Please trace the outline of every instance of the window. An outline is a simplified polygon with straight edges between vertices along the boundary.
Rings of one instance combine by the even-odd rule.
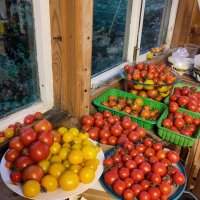
[[[94,3],[93,36],[92,75],[92,86],[93,88],[122,71],[123,66],[126,64],[125,61],[130,62],[137,61],[137,62],[146,60],[146,53],[152,48],[164,43],[170,46],[174,26],[175,22],[177,9],[179,0],[103,0],[95,0]]]
[[[50,109],[53,105],[53,96],[52,77],[50,30],[49,5],[48,0],[41,1],[37,0],[1,0],[0,3],[0,117],[1,127],[7,125],[11,118],[15,120],[22,120],[25,115],[32,113],[38,110],[44,112]],[[48,87],[48,93],[47,90],[47,85]]]

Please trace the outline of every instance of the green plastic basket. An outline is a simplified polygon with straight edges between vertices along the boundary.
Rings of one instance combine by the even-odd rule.
[[[183,88],[185,86],[191,87],[195,85],[191,85],[186,83],[178,83],[176,84],[175,84],[173,89],[178,87]],[[171,95],[165,98],[164,102],[165,104],[169,104],[169,99],[172,94],[173,94],[173,90],[171,94]],[[200,91],[200,87],[197,87],[197,91]],[[186,110],[187,110],[187,109],[186,108]]]
[[[196,133],[190,137],[183,135],[179,133],[177,133],[166,128],[162,127],[162,121],[166,118],[167,118],[169,112],[168,111],[168,107],[160,117],[157,124],[158,130],[158,135],[162,138],[172,143],[185,147],[189,147],[193,145],[196,139],[198,139],[200,136],[200,126],[198,126]],[[192,112],[191,111],[180,108],[179,108],[178,112],[186,113],[193,117],[194,118],[200,118],[200,114]]]
[[[137,122],[139,126],[141,126],[145,128],[146,129],[152,129],[156,124],[158,120],[156,121],[145,120],[138,117],[134,117],[134,116],[128,114],[121,111],[118,111],[106,106],[103,106],[101,103],[104,101],[108,101],[109,96],[114,95],[118,97],[121,97],[129,99],[133,99],[140,98],[143,100],[144,104],[145,105],[149,105],[154,109],[156,109],[161,113],[165,110],[166,106],[165,104],[159,102],[146,98],[139,97],[133,94],[119,90],[115,89],[110,89],[101,94],[100,96],[93,100],[93,104],[98,107],[97,108],[99,112],[102,112],[106,110],[110,110],[111,111],[113,115],[117,115],[121,117],[127,116],[131,117],[132,121]]]

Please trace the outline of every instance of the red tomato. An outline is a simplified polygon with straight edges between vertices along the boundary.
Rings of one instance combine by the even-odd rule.
[[[132,149],[130,152],[131,157],[133,158],[140,153],[139,152],[139,151],[135,149]]]
[[[196,118],[193,119],[193,124],[197,126],[200,125],[200,119]]]
[[[125,162],[129,160],[132,160],[132,157],[128,154],[124,154],[122,157],[122,161]]]
[[[123,134],[121,134],[117,139],[117,144],[123,144],[124,143],[128,140],[127,135]]]
[[[9,148],[11,149],[15,149],[19,151],[21,151],[24,147],[23,143],[21,141],[19,136],[16,136],[12,138],[11,139],[9,143]]]
[[[48,132],[44,131],[40,133],[38,137],[38,141],[44,142],[46,144],[50,147],[53,143],[54,141],[54,137],[52,133],[50,132]]]
[[[18,150],[14,149],[10,149],[6,152],[5,156],[5,160],[9,162],[11,162],[15,161],[17,157],[19,157],[20,154]]]
[[[130,188],[131,186],[134,182],[132,178],[128,177],[124,179],[125,185],[126,183],[126,188]]]
[[[146,138],[143,140],[143,144],[148,147],[151,147],[153,145],[153,141],[152,138]]]
[[[141,138],[144,138],[146,135],[146,130],[142,127],[138,127],[134,130],[139,133]]]
[[[163,200],[168,200],[168,195],[161,195],[160,199]]]
[[[185,183],[185,179],[184,175],[180,172],[176,172],[173,176],[173,181],[179,185],[183,185]]]
[[[178,119],[177,117],[174,121],[174,126],[175,126],[180,129],[184,127],[185,125],[185,121],[182,119]]]
[[[20,171],[21,171],[27,166],[33,164],[33,162],[28,156],[22,155],[20,156],[16,159],[14,163],[14,167]]]
[[[176,100],[181,96],[178,94],[172,94],[169,99],[171,103],[172,102],[176,102]]]
[[[166,167],[170,166],[172,164],[171,161],[166,158],[162,159],[161,158],[161,162],[165,164]]]
[[[122,129],[117,125],[113,125],[110,129],[110,131],[112,135],[117,137],[117,136],[121,135]]]
[[[13,124],[11,124],[7,127],[10,128],[14,131],[16,130],[16,126]]]
[[[163,120],[162,125],[163,127],[168,128],[173,125],[172,120],[168,118],[167,118]]]
[[[151,179],[150,179],[153,184],[160,184],[161,182],[161,178],[159,174],[154,173],[151,175]]]
[[[153,164],[159,161],[158,157],[157,157],[153,155],[151,157],[150,155],[148,162],[151,164]]]
[[[135,161],[131,160],[127,160],[125,163],[125,167],[130,170],[136,168],[137,167],[137,163]]]
[[[127,178],[128,176],[129,178],[130,172],[128,168],[123,167],[121,168],[120,168],[118,173],[120,178],[123,179]]]
[[[110,116],[107,118],[107,122],[112,125],[116,123],[116,120],[114,116]]]
[[[123,128],[124,129],[130,129],[131,127],[131,121],[127,120],[122,120],[121,125]]]
[[[153,145],[153,149],[157,151],[162,149],[162,143],[161,142],[157,142],[157,143]]]
[[[145,174],[146,174],[151,171],[151,166],[148,162],[144,161],[143,162],[139,164],[139,169],[141,169],[144,173]]]
[[[37,134],[32,128],[28,127],[25,127],[21,129],[20,132],[20,139],[22,143],[26,146],[28,146],[34,142],[37,138]]]
[[[179,169],[175,166],[172,165],[168,167],[167,173],[170,175],[172,175],[176,173],[177,172],[179,172]]]
[[[27,166],[23,171],[22,174],[22,178],[24,182],[28,180],[36,180],[40,182],[44,175],[44,173],[41,167],[37,165],[29,165],[31,166]]]
[[[123,196],[125,200],[132,200],[134,198],[134,194],[132,190],[130,189],[125,189],[124,193],[123,191]]]
[[[190,127],[189,125],[187,129],[192,133],[192,134],[196,132],[197,127],[194,125],[190,125]]]
[[[92,130],[91,128],[88,132],[89,136],[92,140],[97,140],[99,136],[98,131],[92,128]]]
[[[99,137],[100,139],[105,138],[107,138],[108,139],[111,135],[109,130],[107,129],[101,129],[99,133]]]
[[[30,125],[34,122],[35,118],[33,115],[29,115],[25,117],[24,120],[24,124],[29,125]]]
[[[126,141],[123,145],[123,148],[129,150],[129,151],[133,149],[134,148],[134,144],[130,141]]]
[[[144,172],[142,170],[138,169],[132,169],[131,174],[130,175],[132,179],[136,182],[142,181],[144,178]]]
[[[180,132],[175,126],[171,126],[170,128],[169,126],[169,129],[175,132],[180,133]]]
[[[150,200],[150,196],[148,192],[144,191],[141,191],[139,194],[138,198],[140,199],[138,200]]]
[[[112,167],[113,165],[113,160],[110,158],[105,158],[103,162],[103,165],[108,167]]]
[[[29,153],[30,159],[36,162],[39,162],[45,159],[49,156],[50,150],[48,145],[42,142],[38,141],[35,142],[31,145],[29,149]]]
[[[144,144],[140,144],[136,146],[136,150],[140,151],[139,152],[139,153],[143,153],[145,151],[146,147]]]
[[[141,137],[139,133],[135,131],[131,131],[128,135],[128,139],[133,142],[139,142],[141,138]]]
[[[172,190],[171,185],[166,182],[161,182],[161,183],[158,188],[159,188],[159,189],[161,193],[161,194],[165,195],[169,195],[170,194]]]
[[[150,194],[150,199],[153,200],[158,200],[160,198],[161,194],[158,188],[152,187],[148,190],[149,196]]]
[[[178,112],[174,114],[174,118],[183,118],[183,113]]]
[[[118,195],[122,195],[125,189],[126,189],[126,185],[124,181],[120,180],[116,180],[113,185],[113,189],[116,194]]]
[[[44,118],[44,115],[40,112],[36,112],[34,115],[35,119],[40,120]]]
[[[104,180],[106,184],[111,185],[119,178],[118,174],[112,170],[107,171],[104,175]]]
[[[167,169],[164,163],[160,162],[156,162],[158,163],[154,163],[152,167],[152,172],[159,174],[160,176],[164,176],[166,174],[167,170]]]
[[[104,144],[108,144],[108,142],[107,138],[102,138],[101,140],[100,138],[100,143]]]
[[[103,114],[98,112],[96,112],[93,116],[93,117],[95,120],[98,119],[103,119]]]
[[[157,151],[156,154],[156,155],[160,160],[166,158],[166,154],[165,150],[161,149]]]
[[[145,162],[145,160],[144,156],[139,154],[140,155],[136,155],[134,158],[134,161],[138,164],[142,163],[144,160]]]
[[[135,196],[139,196],[138,195],[143,189],[143,187],[139,184],[133,184],[131,187],[132,191],[133,191]]]
[[[105,118],[113,115],[112,114],[110,111],[106,110],[103,112],[103,117]]]
[[[167,159],[173,163],[177,163],[180,159],[179,155],[177,155],[179,154],[174,151],[170,151],[168,152],[167,153]]]
[[[94,124],[94,118],[92,116],[86,115],[87,116],[83,116],[81,120],[81,124],[91,126],[95,125]]]
[[[37,133],[44,131],[47,131],[48,132],[52,130],[52,125],[48,120],[44,119],[42,120],[41,120],[35,123],[37,124],[34,125],[34,129],[36,132]]]
[[[182,96],[178,98],[177,101],[178,105],[182,107],[187,105],[189,102],[189,98],[186,96]]]
[[[197,103],[191,102],[190,101],[187,105],[187,109],[195,112],[197,109]]]
[[[104,120],[102,119],[96,119],[94,123],[96,125],[94,126],[101,127],[104,125]]]
[[[187,95],[190,91],[190,90],[188,86],[184,86],[181,90],[181,95]]]
[[[155,155],[155,150],[152,148],[150,147],[146,149],[144,153],[145,156],[149,157]]]
[[[141,187],[142,185],[143,190],[147,190],[150,186],[151,185],[149,181],[147,180],[142,180],[140,183]]]
[[[22,173],[19,171],[11,171],[10,176],[11,181],[14,183],[21,183],[22,181]]]
[[[179,108],[177,103],[173,102],[170,102],[169,105],[169,111],[174,113],[178,111],[178,107]]]
[[[108,139],[108,144],[114,146],[117,144],[117,137],[115,136],[110,136]]]
[[[117,154],[115,154],[112,158],[115,163],[121,162],[122,160],[121,155]]]
[[[131,131],[135,130],[138,126],[139,125],[135,122],[131,122],[131,126],[130,129]]]

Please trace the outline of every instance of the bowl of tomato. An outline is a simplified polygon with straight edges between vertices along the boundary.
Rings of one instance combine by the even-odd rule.
[[[139,63],[135,65],[126,65],[124,68],[125,90],[128,91],[133,94],[146,98],[150,98],[156,101],[162,101],[171,94],[174,84],[176,84],[180,79],[180,78],[179,74],[164,64],[158,65],[154,63]]]

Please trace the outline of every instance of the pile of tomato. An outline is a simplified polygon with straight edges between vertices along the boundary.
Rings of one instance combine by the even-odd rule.
[[[37,196],[41,190],[45,189],[45,191],[54,191],[59,187],[64,190],[67,191],[73,190],[77,188],[80,182],[86,184],[91,182],[95,177],[95,172],[100,162],[96,157],[100,150],[99,146],[95,146],[89,138],[88,133],[79,132],[78,128],[72,128],[68,129],[65,127],[61,127],[57,130],[53,130],[51,123],[48,120],[44,119],[38,121],[31,126],[29,125],[22,127],[19,132],[19,135],[12,138],[9,143],[9,150],[5,153],[6,167],[10,169],[10,178],[13,183],[16,184],[22,183],[22,191],[25,196],[31,198]]]
[[[200,113],[200,91],[197,91],[197,88],[193,86],[191,87],[185,86],[182,88],[178,87],[174,89],[174,93],[170,96],[169,101],[171,102],[175,102],[179,105],[178,106],[185,108],[194,112],[196,112]]]
[[[112,95],[108,97],[108,101],[103,101],[101,104],[105,106],[109,107],[115,110],[121,111],[133,116],[148,120],[157,120],[159,116],[159,112],[157,109],[153,109],[150,105],[144,105],[142,98],[131,99],[127,99],[122,97],[118,97],[114,95]]]
[[[173,185],[182,185],[185,183],[185,179],[184,175],[180,171],[176,164],[179,160],[179,156],[176,152],[163,149],[160,142],[156,143],[150,138],[145,138],[142,143],[134,145],[133,143],[129,142],[124,143],[122,146],[117,147],[113,154],[109,157],[104,160],[105,171],[103,175],[104,182],[109,185],[113,193],[124,198],[126,200],[131,200],[135,198],[142,200],[167,200],[171,194]]]
[[[113,114],[109,111],[107,110],[102,113],[97,112],[92,116],[85,116],[81,119],[81,123],[82,125],[81,130],[88,132],[90,138],[94,140],[98,140],[100,143],[105,144],[113,145],[114,146],[118,144],[122,144],[127,141],[129,140],[132,142],[139,142],[142,138],[146,136],[146,131],[143,127],[139,127],[137,123],[136,122],[132,122],[130,117],[126,116],[122,118],[116,115],[111,115]]]
[[[6,140],[11,138],[18,133],[18,132],[23,126],[30,125],[37,121],[38,120],[40,120],[44,118],[43,114],[41,112],[37,112],[34,114],[27,115],[24,119],[24,123],[23,124],[19,122],[17,122],[14,124],[10,124],[4,131],[0,131],[0,144],[5,142]]]
[[[125,65],[124,70],[125,76],[128,81],[127,80],[127,85],[129,92],[146,98],[147,97],[153,99],[157,101],[161,101],[166,97],[170,95],[172,88],[172,84],[175,82],[177,78],[171,71],[171,68],[166,66],[165,64],[158,65],[154,63],[147,64],[143,63],[138,63],[138,64],[134,66],[130,65]],[[164,85],[166,84],[171,84],[171,85]],[[157,85],[155,86],[152,85]]]

